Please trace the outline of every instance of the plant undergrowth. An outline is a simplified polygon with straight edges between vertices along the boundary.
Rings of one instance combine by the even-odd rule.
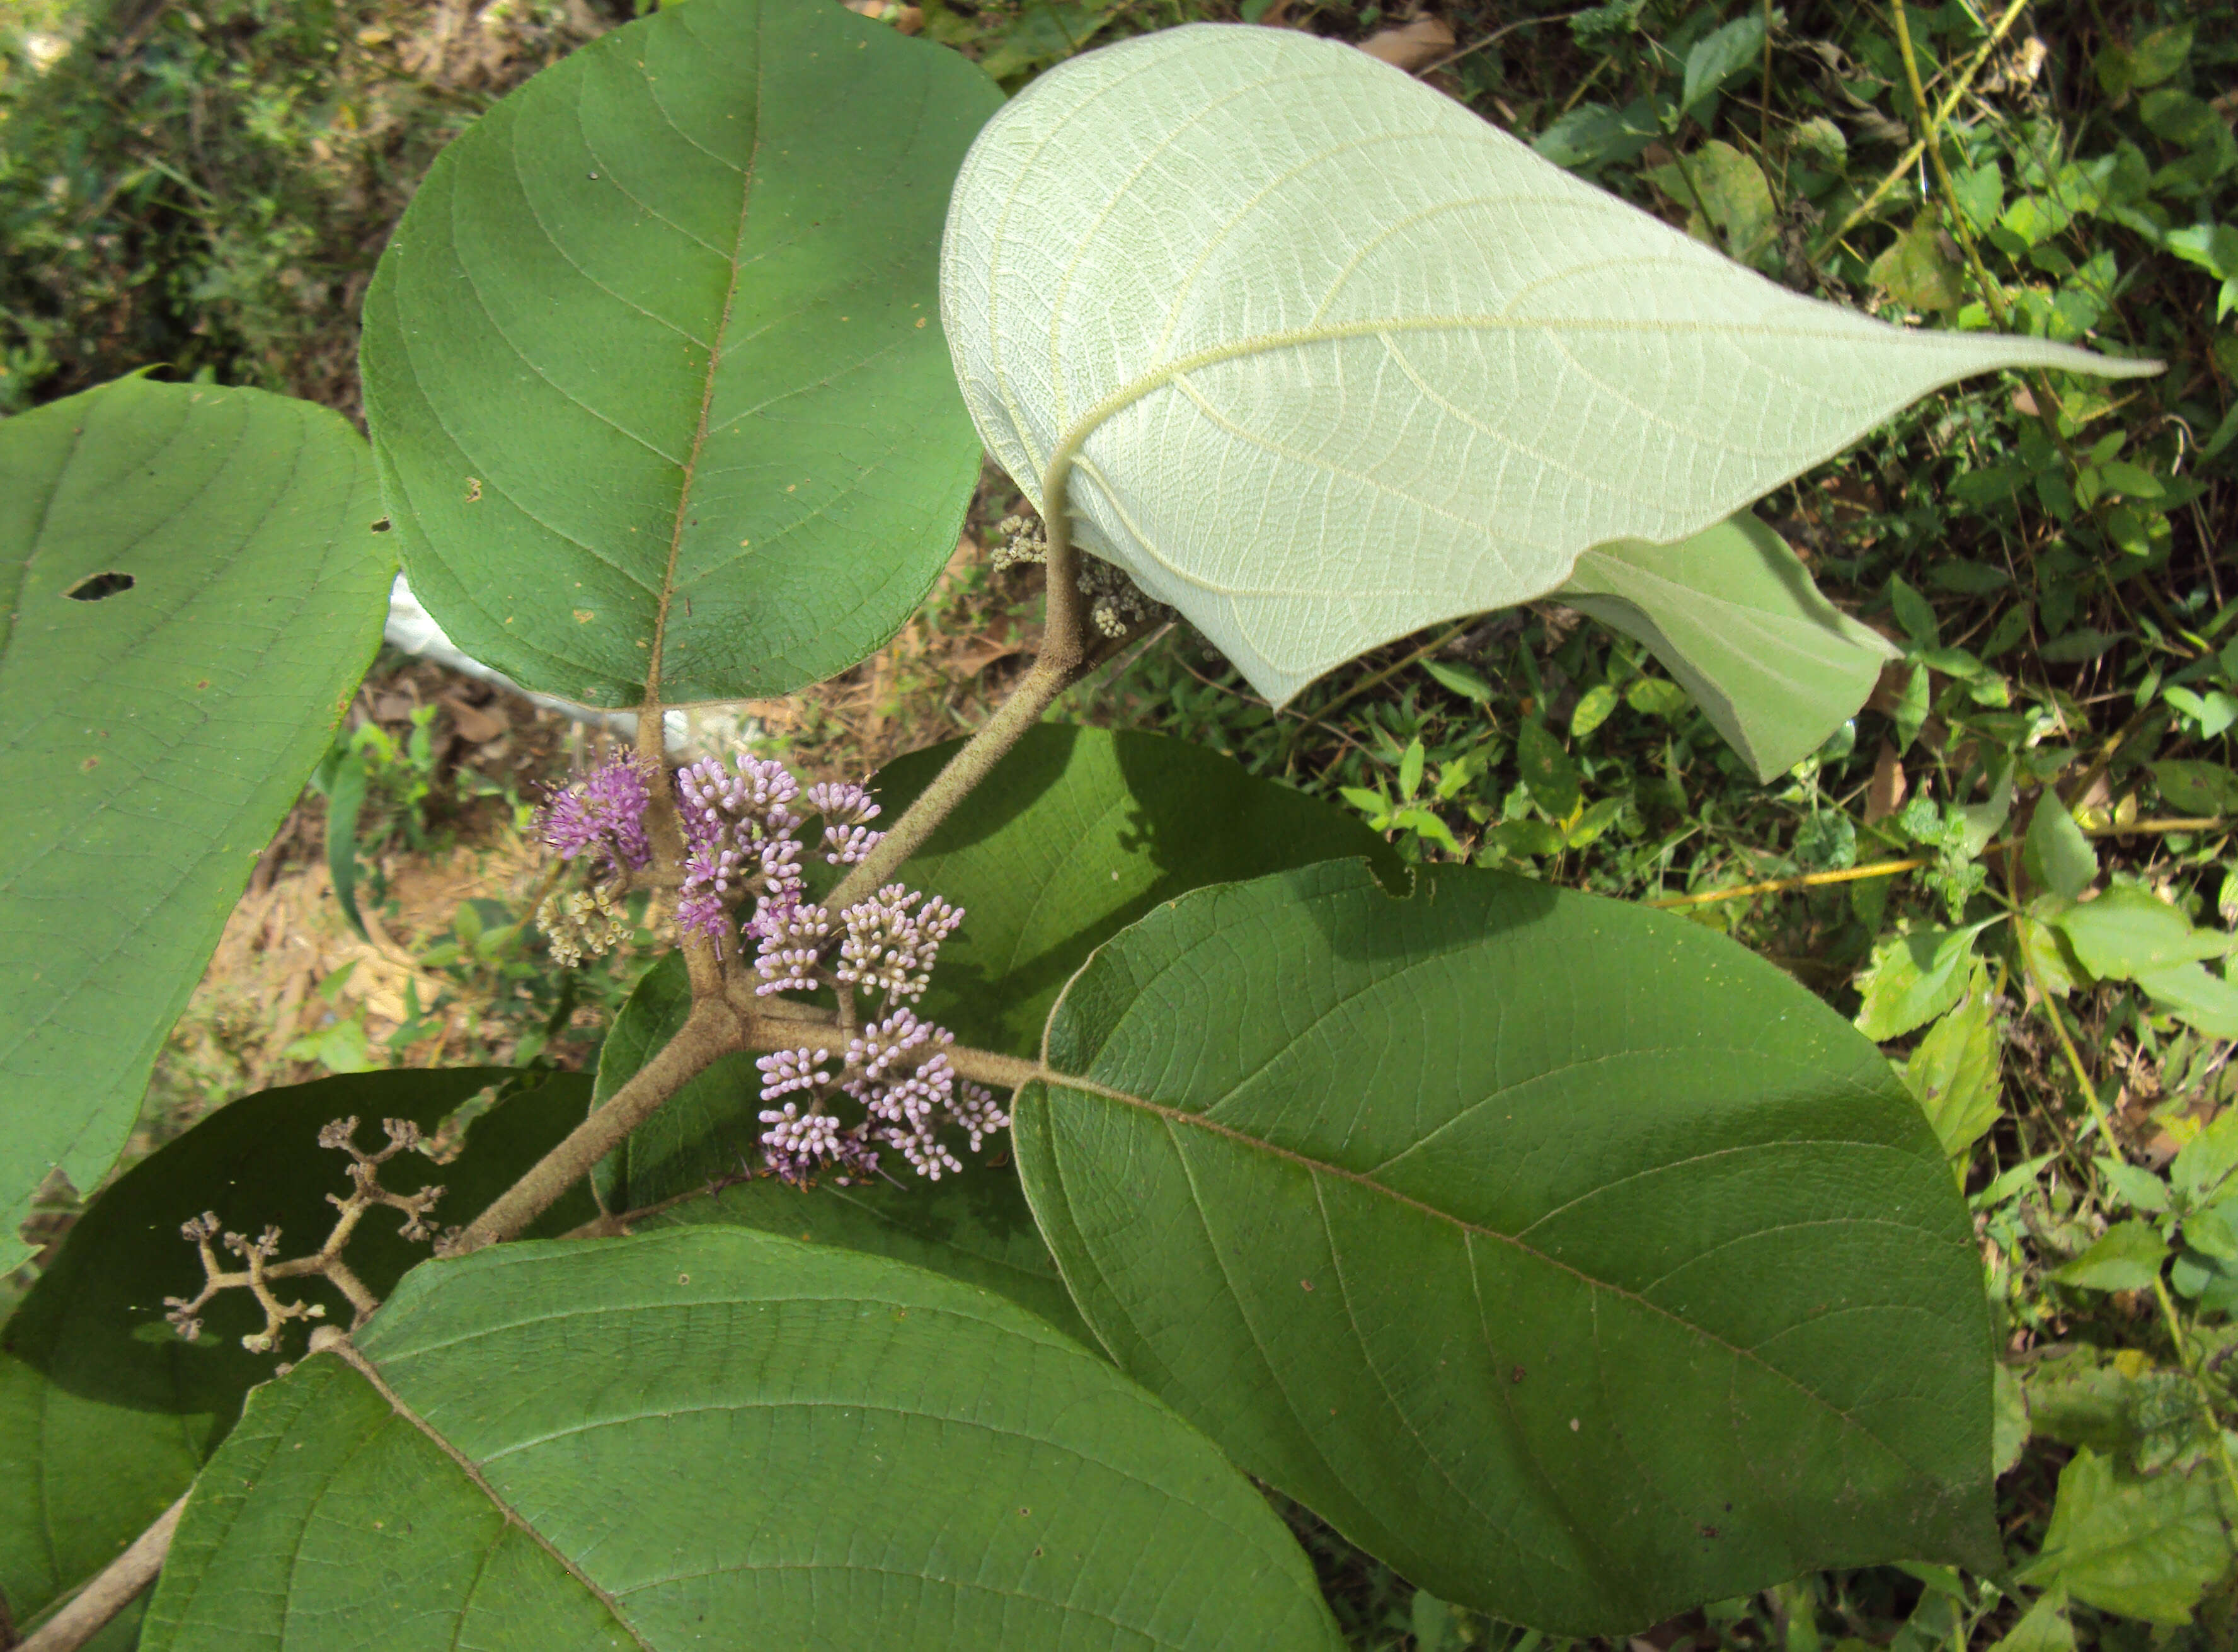
[[[1719,7],[1626,0],[1565,15],[1481,4],[1440,11],[1247,0],[1241,16],[1370,44],[1566,165],[1789,286],[1918,324],[2117,340],[2167,362],[2164,376],[2101,387],[2007,374],[1932,396],[1762,506],[1825,590],[1899,649],[1870,705],[1813,757],[1762,784],[1642,646],[1552,604],[1435,627],[1332,674],[1279,710],[1180,624],[1062,703],[1071,719],[1172,733],[1355,809],[1415,862],[1465,861],[1678,909],[1777,961],[1879,1039],[1936,1123],[1973,1207],[2000,1343],[2000,1517],[2013,1569],[1993,1580],[1923,1566],[1824,1574],[1675,1620],[1635,1648],[2209,1649],[2238,1643],[2238,1213],[2216,1125],[2238,1100],[2238,987],[2196,967],[2238,923],[2238,6],[2159,4]],[[354,320],[366,274],[421,166],[487,100],[613,16],[546,4],[417,9],[320,0],[210,0],[201,6],[0,10],[1,412],[143,367],[290,390],[355,412]],[[1033,653],[1039,570],[997,575],[968,542],[927,615],[840,684],[748,710],[771,745],[811,773],[861,775],[891,754],[975,727]],[[414,968],[451,985],[368,1032],[361,1005],[288,1047],[331,1070],[421,1061],[447,1001],[511,1006],[462,1057],[584,1062],[630,975],[582,989],[528,938],[525,889],[513,906],[465,902]],[[338,752],[369,803],[335,862],[315,803],[288,858],[361,869],[374,922],[396,903],[383,856],[424,853],[481,792],[489,842],[569,763],[551,743],[515,782],[493,782],[432,694],[399,717],[368,705]],[[893,4],[857,6],[966,50],[1010,88],[1088,44],[1231,10],[1215,3]],[[1361,1648],[1550,1647],[1433,1600],[1293,1510],[1348,1633]],[[2188,935],[2116,925],[2138,891],[2174,903]],[[981,545],[1017,501],[990,484],[970,522]]]

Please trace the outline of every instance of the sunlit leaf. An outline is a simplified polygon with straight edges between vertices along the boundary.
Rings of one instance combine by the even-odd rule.
[[[148,1615],[145,1652],[328,1652],[343,1646],[696,1649],[712,1644],[1038,1652],[1062,1646],[1342,1648],[1304,1556],[1266,1501],[1207,1442],[1106,1364],[999,1298],[899,1264],[743,1231],[700,1229],[594,1243],[510,1245],[416,1270],[355,1341],[363,1365],[321,1353],[257,1393],[187,1508]]]
[[[157,1051],[184,1007],[259,855],[299,795],[379,641],[394,561],[373,528],[379,512],[363,442],[331,411],[261,393],[127,380],[0,422],[1,706],[6,718],[0,794],[0,1269],[24,1256],[17,1237],[34,1192],[54,1169],[89,1191],[124,1145]]]
[[[896,631],[951,554],[979,458],[936,327],[935,247],[947,188],[973,134],[1001,100],[994,85],[960,56],[817,0],[694,0],[607,34],[538,76],[485,114],[429,170],[381,262],[366,301],[364,391],[383,491],[414,591],[459,647],[527,686],[597,704],[633,704],[654,670],[670,702],[782,692],[851,666]]]
[[[1029,1197],[1083,1313],[1115,1358],[1261,1476],[1420,1586],[1512,1621],[1570,1635],[1633,1631],[1689,1604],[1745,1594],[1806,1569],[1892,1556],[1996,1563],[1989,1511],[1991,1373],[1978,1256],[1940,1146],[1877,1051],[1780,972],[1688,922],[1493,873],[1427,867],[1411,899],[1390,898],[1359,867],[1338,863],[1187,895],[1105,944],[1068,988],[1048,1032],[1049,1079],[1022,1092],[1015,1133]]]
[[[1079,56],[1036,81],[988,125],[959,175],[942,258],[942,305],[960,377],[985,443],[1038,507],[1067,512],[1076,540],[1179,609],[1275,702],[1361,651],[1439,620],[1540,597],[1564,582],[1583,551],[1622,538],[1670,544],[1705,530],[1942,383],[2003,364],[2122,374],[2151,370],[2022,336],[1898,330],[1786,291],[1563,171],[1440,94],[1365,54],[1297,30],[1190,25]]]

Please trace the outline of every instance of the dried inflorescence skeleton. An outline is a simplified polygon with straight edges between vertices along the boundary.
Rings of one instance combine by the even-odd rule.
[[[288,1320],[324,1318],[324,1304],[281,1300],[272,1288],[275,1282],[313,1276],[324,1277],[346,1298],[354,1311],[353,1331],[363,1324],[380,1303],[345,1259],[342,1254],[360,1221],[374,1208],[387,1207],[405,1214],[399,1233],[409,1241],[434,1240],[439,1236],[428,1216],[446,1189],[435,1184],[406,1195],[381,1186],[378,1168],[400,1153],[422,1146],[420,1127],[408,1120],[383,1120],[388,1145],[370,1154],[355,1146],[356,1117],[331,1121],[318,1135],[319,1146],[348,1153],[349,1196],[326,1195],[340,1214],[317,1253],[279,1261],[280,1228],[268,1226],[255,1239],[238,1232],[223,1232],[214,1212],[184,1222],[181,1233],[198,1248],[206,1277],[202,1290],[192,1298],[166,1297],[167,1319],[188,1341],[197,1338],[202,1330],[201,1311],[215,1296],[228,1289],[248,1289],[265,1312],[265,1325],[241,1339],[250,1352],[273,1352]],[[216,1254],[220,1244],[244,1264],[240,1270],[227,1271]]]

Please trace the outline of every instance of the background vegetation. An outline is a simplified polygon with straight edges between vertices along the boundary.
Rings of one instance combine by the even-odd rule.
[[[1623,1],[1586,10],[1243,1],[1241,17],[1352,40],[1414,71],[1549,155],[1790,286],[1910,322],[2119,340],[2168,362],[2163,377],[2068,393],[2010,375],[1936,396],[1762,506],[1831,595],[1904,648],[1868,709],[1811,760],[1760,785],[1638,646],[1551,605],[1439,627],[1332,675],[1279,714],[1185,628],[1164,631],[1067,704],[1071,717],[1179,734],[1361,811],[1411,858],[1468,860],[1626,898],[1672,903],[1771,958],[1879,1036],[1938,1124],[1974,1207],[2001,1338],[2000,1510],[2015,1571],[1995,1581],[1914,1566],[1822,1575],[1661,1626],[1634,1647],[2215,1649],[2238,1644],[2230,1423],[2238,1416],[2238,1202],[2224,1204],[2238,988],[2210,973],[2175,988],[2149,935],[2089,961],[2040,921],[2062,891],[2149,892],[2213,932],[2237,923],[2238,400],[2238,6],[2124,1],[1919,6]],[[356,418],[355,312],[373,262],[427,161],[495,95],[629,13],[628,0],[0,1],[0,414],[140,368],[308,395]],[[536,898],[526,812],[596,737],[471,681],[395,658],[361,692],[322,781],[270,850],[150,1093],[150,1140],[242,1090],[328,1070],[486,1060],[584,1066],[643,958],[581,975],[554,970],[519,920]],[[838,684],[731,717],[811,773],[862,775],[889,755],[971,727],[1032,653],[1039,570],[995,573],[984,552],[1016,496],[990,473],[948,580],[896,644]],[[856,0],[856,8],[965,50],[1010,88],[1085,45],[1234,10],[1222,0],[965,4]],[[1298,1514],[1340,1612],[1362,1648],[1538,1645],[1416,1592]]]

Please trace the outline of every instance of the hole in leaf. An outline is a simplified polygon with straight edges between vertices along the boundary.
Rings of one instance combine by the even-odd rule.
[[[89,576],[69,588],[64,594],[71,599],[86,602],[96,601],[133,589],[136,582],[135,577],[129,573],[111,571]]]
[[[386,532],[391,530],[391,520],[385,517],[374,522],[369,525],[373,532]]]

